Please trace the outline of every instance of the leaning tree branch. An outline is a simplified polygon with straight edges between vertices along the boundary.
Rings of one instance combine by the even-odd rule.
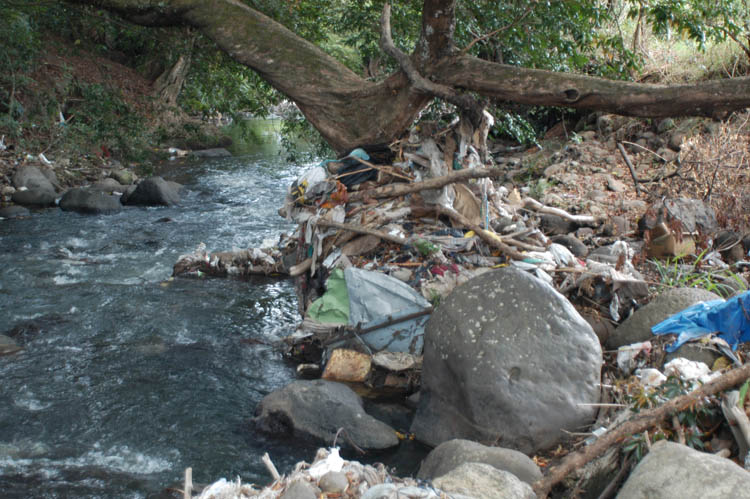
[[[466,112],[473,125],[477,127],[481,124],[483,107],[473,97],[467,94],[460,94],[448,86],[437,84],[422,76],[410,58],[395,46],[391,34],[390,18],[391,10],[389,3],[385,3],[381,18],[381,29],[380,46],[386,53],[395,59],[412,84],[414,90],[440,98],[455,105],[460,109]]]
[[[728,371],[716,379],[685,395],[673,399],[659,407],[641,412],[605,434],[598,439],[592,444],[585,447],[581,450],[565,457],[558,466],[552,467],[547,475],[533,484],[533,489],[540,499],[546,497],[552,487],[563,480],[570,472],[581,467],[602,454],[612,446],[619,443],[628,436],[640,433],[664,420],[673,414],[687,409],[705,404],[708,397],[733,387],[750,378],[750,363],[739,368]]]
[[[396,197],[429,189],[436,189],[452,183],[454,183],[475,178],[496,178],[503,177],[506,172],[499,168],[475,168],[455,171],[443,176],[431,178],[421,182],[409,183],[394,183],[371,189],[349,193],[348,199],[350,202],[363,200],[367,198],[374,198]]]
[[[750,107],[750,76],[679,85],[661,85],[609,80],[592,76],[524,68],[486,61],[469,55],[464,55],[445,59],[430,75],[437,84],[474,91],[487,97],[529,105],[558,106],[604,111],[627,116],[653,117],[696,116],[718,116],[726,112]]]

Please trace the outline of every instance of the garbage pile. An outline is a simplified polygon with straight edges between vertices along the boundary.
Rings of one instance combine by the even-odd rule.
[[[461,121],[443,129],[430,131],[425,138],[413,135],[390,146],[389,152],[355,149],[339,160],[327,160],[302,174],[290,187],[280,215],[299,223],[296,232],[262,248],[211,254],[202,245],[194,254],[181,257],[175,267],[175,275],[286,275],[296,277],[302,324],[286,341],[302,376],[323,376],[329,379],[362,382],[376,388],[418,389],[413,380],[418,378],[424,326],[433,308],[458,285],[480,274],[504,266],[517,266],[552,284],[575,303],[589,307],[599,319],[618,321],[649,294],[646,282],[631,261],[640,248],[613,237],[613,243],[586,257],[566,238],[551,240],[543,229],[550,219],[572,228],[586,227],[592,233],[606,221],[604,216],[569,213],[502,185],[507,171],[492,166],[484,147],[487,129],[472,131]],[[378,351],[399,355],[399,359],[375,360]],[[331,355],[337,348],[349,351],[346,355]],[[372,159],[376,154],[390,161]]]
[[[312,464],[301,462],[296,465],[294,470],[287,475],[279,475],[270,460],[263,459],[274,478],[274,482],[262,489],[256,489],[252,484],[242,484],[239,478],[234,482],[221,479],[205,487],[197,499],[225,499],[300,497],[319,497],[366,498],[387,497],[418,498],[444,498],[452,495],[425,483],[411,478],[401,478],[393,475],[381,464],[373,465],[364,465],[356,461],[345,460],[340,457],[338,447],[327,449],[319,449]],[[187,482],[183,490],[191,490],[192,484]]]

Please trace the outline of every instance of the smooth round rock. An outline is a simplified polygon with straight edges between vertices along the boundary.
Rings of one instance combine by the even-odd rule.
[[[453,439],[441,444],[430,452],[421,465],[417,477],[423,479],[432,479],[443,475],[463,464],[469,462],[475,462],[488,464],[500,470],[506,471],[511,473],[524,482],[531,484],[542,478],[542,474],[538,466],[527,456],[519,451],[497,447],[489,447],[473,441],[458,439]]]
[[[653,298],[651,302],[635,311],[631,316],[622,323],[606,341],[607,349],[616,349],[622,346],[653,339],[652,327],[673,315],[699,302],[721,299],[720,296],[700,288],[673,288],[662,293]]]
[[[521,481],[511,473],[497,469],[487,464],[481,463],[464,463],[447,474],[433,480],[433,484],[441,490],[450,494],[456,493],[472,497],[487,499],[536,499],[536,495],[529,484]]]
[[[345,492],[349,484],[349,482],[345,473],[341,472],[330,471],[321,477],[317,486],[325,493],[341,493]]]
[[[567,299],[546,283],[514,267],[485,273],[456,288],[434,312],[426,325],[421,397],[411,430],[420,440],[434,446],[454,438],[491,442],[529,454],[556,445],[567,431],[576,431],[590,423],[596,412],[595,406],[600,396],[600,371],[603,360],[600,344],[590,325],[584,320]]]
[[[728,459],[711,454],[698,451],[677,443],[662,440],[653,444],[649,452],[630,475],[618,494],[616,499],[671,499],[675,498],[686,499],[721,499],[750,497],[750,473]]]

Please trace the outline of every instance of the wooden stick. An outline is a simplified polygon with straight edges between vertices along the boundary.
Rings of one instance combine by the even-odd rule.
[[[192,489],[193,485],[192,480],[192,468],[188,466],[185,470],[184,478],[183,499],[192,499]]]
[[[556,466],[551,468],[547,475],[533,484],[533,488],[539,499],[545,498],[555,484],[560,482],[571,472],[582,467],[589,462],[602,454],[613,445],[620,443],[627,436],[641,433],[662,421],[674,413],[682,411],[690,407],[695,407],[705,404],[707,397],[731,388],[750,378],[750,363],[743,366],[726,372],[714,380],[685,395],[672,399],[658,408],[642,411],[617,427],[610,430],[593,443],[574,453],[568,455]]]
[[[288,275],[291,277],[296,277],[304,273],[309,270],[312,266],[312,258],[307,258],[298,264],[290,267]]]
[[[598,226],[604,219],[601,217],[597,217],[589,215],[573,215],[561,209],[547,206],[532,198],[528,197],[523,199],[523,204],[524,208],[530,209],[539,213],[552,214],[581,225],[589,225]]]
[[[411,182],[414,180],[409,177],[399,173],[395,172],[392,167],[388,167],[380,165],[376,165],[356,156],[348,156],[369,167],[369,168],[377,170]],[[364,169],[360,171],[365,171]]]
[[[750,421],[743,407],[739,407],[739,392],[735,390],[725,394],[724,399],[721,404],[722,411],[729,424],[730,429],[738,444],[740,461],[744,461],[750,448]]]
[[[435,205],[437,213],[445,215],[449,217],[453,220],[467,228],[474,231],[479,237],[490,245],[500,250],[512,258],[519,260],[526,258],[523,254],[506,244],[500,236],[493,232],[484,229],[479,226],[472,223],[465,217],[453,209],[445,207],[441,205]]]
[[[281,477],[272,461],[271,460],[269,455],[266,451],[262,457],[262,461],[271,475],[275,482]]]
[[[624,160],[630,171],[631,176],[633,180],[637,194],[641,194],[641,189],[632,163],[627,153],[622,144],[618,141],[617,146]]]
[[[315,225],[340,229],[362,234],[372,235],[388,241],[403,245],[408,245],[409,241],[406,239],[388,234],[383,232],[355,225],[322,220],[319,220]]]
[[[474,178],[499,178],[504,176],[505,172],[499,168],[476,168],[456,171],[440,177],[431,178],[422,182],[408,183],[396,183],[362,191],[349,192],[349,202],[358,201],[368,198],[396,197],[429,189],[436,189],[446,185]]]

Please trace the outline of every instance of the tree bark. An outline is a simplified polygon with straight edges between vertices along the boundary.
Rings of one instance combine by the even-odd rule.
[[[255,70],[271,85],[296,103],[304,115],[338,153],[345,153],[358,146],[388,143],[402,134],[433,96],[417,89],[401,70],[375,84],[360,77],[320,49],[271,19],[237,0],[65,0],[71,3],[94,5],[117,12],[133,22],[149,26],[189,25],[199,29],[235,60]],[[605,111],[625,115],[651,117],[690,115],[709,116],[750,106],[750,78],[740,78],[689,85],[665,86],[612,81],[586,76],[527,69],[490,62],[458,53],[452,42],[455,17],[455,0],[424,0],[422,34],[411,59],[422,78],[458,91],[469,90],[484,96],[525,104],[559,106]]]

